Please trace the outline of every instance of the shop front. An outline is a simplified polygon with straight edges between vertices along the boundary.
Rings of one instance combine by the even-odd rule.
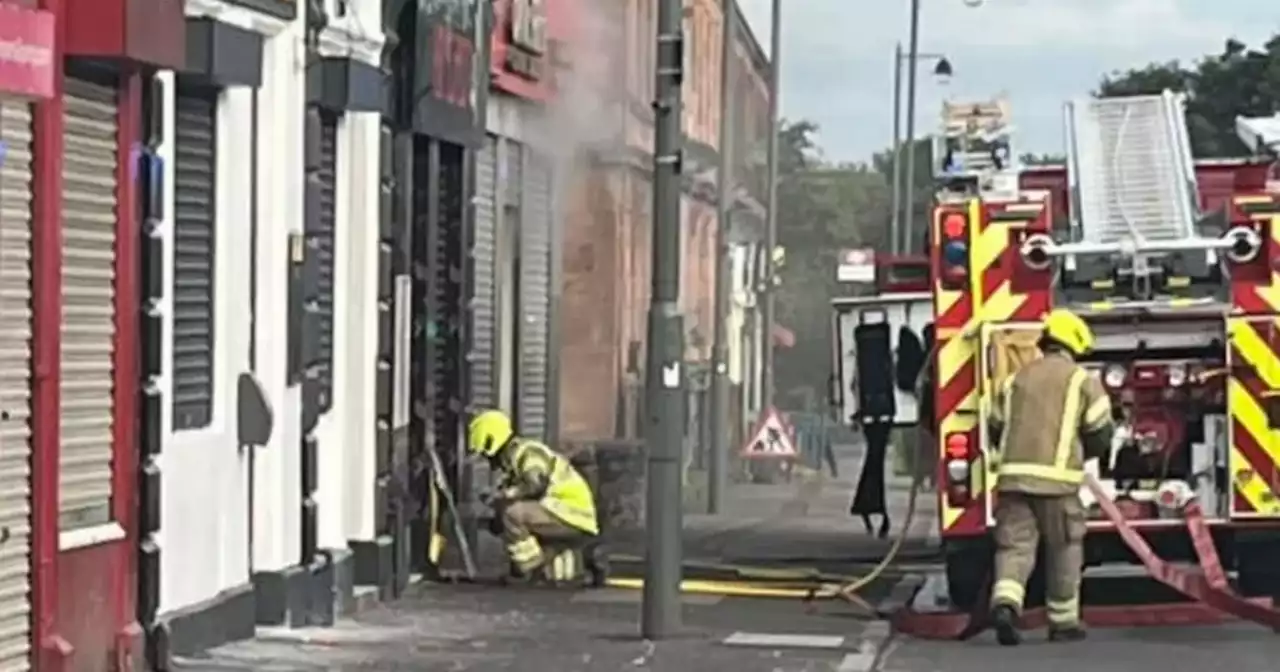
[[[56,491],[56,559],[52,566],[55,612],[40,641],[44,650],[40,670],[102,670],[133,665],[143,654],[144,631],[139,625],[139,612],[149,607],[138,600],[139,532],[139,460],[137,456],[141,341],[139,337],[141,210],[138,206],[137,151],[142,140],[143,90],[152,73],[184,64],[186,31],[181,5],[163,0],[67,0],[63,8],[56,88],[59,95],[45,124],[59,136],[37,144],[57,157],[44,186],[57,196],[40,219],[51,223],[35,239],[35,259],[53,261],[38,276],[36,306],[56,305],[57,317],[34,341],[49,352],[34,354],[35,362],[57,372],[47,389],[37,390],[36,406],[57,410],[36,452],[55,461],[55,477],[43,482]]]
[[[41,477],[48,478],[51,464],[42,463],[33,450],[40,421],[32,400],[35,394],[31,353],[35,346],[37,314],[56,317],[57,304],[33,305],[37,265],[33,252],[33,237],[47,213],[45,177],[49,172],[50,154],[38,145],[48,139],[48,127],[42,124],[37,138],[37,118],[46,122],[55,92],[56,15],[45,10],[0,2],[0,298],[0,351],[17,354],[0,368],[0,427],[0,492],[4,492],[4,506],[0,508],[0,529],[5,530],[0,546],[0,576],[4,577],[0,597],[0,613],[12,626],[0,630],[0,668],[27,669],[37,666],[36,646],[53,617],[49,596],[54,587],[47,572],[37,571],[41,560],[50,561],[57,545],[57,527],[48,523],[57,506],[56,494],[36,485]]]
[[[471,0],[427,4],[398,2],[384,9],[384,25],[389,37],[383,63],[391,80],[389,100],[383,114],[381,248],[379,259],[379,304],[391,308],[380,312],[377,393],[375,523],[379,538],[389,543],[357,546],[357,583],[391,586],[392,593],[405,584],[410,572],[437,570],[443,546],[440,525],[445,504],[433,475],[438,464],[455,495],[465,500],[469,478],[458,452],[469,397],[465,345],[469,337],[468,315],[473,177],[472,152],[483,136],[476,115],[475,60],[484,54],[476,48],[478,2]]]

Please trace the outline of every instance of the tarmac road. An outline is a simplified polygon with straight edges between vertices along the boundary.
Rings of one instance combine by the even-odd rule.
[[[907,638],[894,639],[886,643],[879,669],[885,672],[990,672],[995,664],[1009,669],[1051,672],[1176,672],[1196,670],[1230,670],[1234,672],[1269,672],[1280,668],[1280,636],[1253,625],[1236,623],[1222,626],[1161,628],[1094,629],[1086,641],[1073,644],[1051,643],[1044,640],[1043,632],[1028,633],[1023,645],[1013,648],[999,647],[989,633],[967,643],[919,641]]]

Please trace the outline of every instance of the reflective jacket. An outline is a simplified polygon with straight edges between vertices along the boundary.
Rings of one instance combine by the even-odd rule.
[[[589,484],[570,463],[568,459],[539,442],[518,439],[500,455],[500,466],[505,475],[504,484],[508,485],[506,496],[516,499],[532,499],[538,501],[550,513],[568,526],[591,535],[599,533],[594,497]]]
[[[1038,495],[1064,495],[1077,493],[1084,479],[1083,465],[1085,457],[1081,439],[1087,439],[1091,447],[1110,440],[1112,421],[1110,401],[1100,382],[1067,356],[1055,353],[1027,364],[1002,382],[993,400],[989,419],[994,435],[1000,436],[996,491],[1012,491]]]

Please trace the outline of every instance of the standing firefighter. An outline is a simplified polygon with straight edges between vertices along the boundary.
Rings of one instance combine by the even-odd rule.
[[[1050,640],[1076,641],[1084,638],[1079,601],[1087,514],[1079,497],[1085,458],[1108,454],[1113,428],[1109,398],[1099,382],[1074,361],[1091,350],[1095,336],[1082,318],[1066,310],[1054,310],[1046,317],[1040,344],[1044,357],[1028,364],[1001,382],[990,413],[993,435],[1000,436],[995,511],[997,549],[992,600],[992,619],[1000,644],[1009,646],[1021,643],[1016,624],[1023,603],[1027,581],[1034,568],[1038,542],[1043,537],[1046,553],[1046,603]]]
[[[580,574],[573,565],[579,549],[584,551],[586,567],[596,584],[604,582],[603,569],[596,556],[596,540],[599,530],[593,494],[588,483],[570,463],[568,459],[541,443],[516,437],[510,418],[500,411],[490,410],[481,413],[472,420],[468,434],[468,447],[473,454],[487,458],[492,468],[501,475],[499,490],[481,495],[482,501],[495,509],[500,528],[514,574],[528,576],[551,561],[553,580],[568,580]]]

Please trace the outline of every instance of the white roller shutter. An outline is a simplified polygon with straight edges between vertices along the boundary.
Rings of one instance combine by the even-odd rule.
[[[546,438],[548,403],[548,321],[550,304],[551,218],[551,162],[541,155],[531,151],[526,153],[526,170],[522,171],[523,201],[520,246],[519,344],[518,357],[519,402],[517,413],[521,430],[531,436]]]
[[[472,330],[470,361],[471,389],[471,404],[476,410],[498,406],[494,366],[495,360],[495,276],[496,248],[495,209],[497,174],[497,140],[492,136],[486,136],[484,144],[476,153],[475,221],[473,232],[473,292],[471,308]]]
[[[116,221],[117,109],[115,88],[70,77],[65,82],[62,274],[63,313],[61,334],[59,518],[60,530],[104,523],[110,520],[112,462],[115,232]]]
[[[31,529],[30,512],[31,477],[30,412],[31,380],[30,357],[32,314],[31,298],[32,162],[31,108],[24,102],[0,101],[0,139],[6,151],[0,167],[0,410],[4,411],[0,419],[0,670],[7,672],[31,669]]]

